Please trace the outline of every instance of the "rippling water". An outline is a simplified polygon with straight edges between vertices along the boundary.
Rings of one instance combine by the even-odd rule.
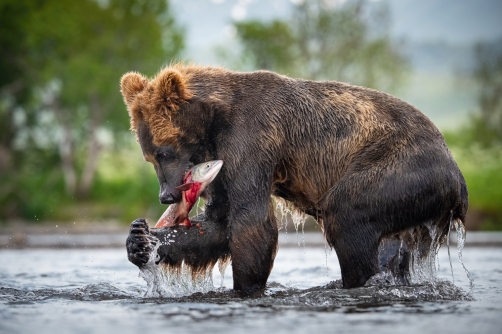
[[[502,326],[502,247],[468,247],[464,249],[463,260],[475,281],[473,291],[469,294],[469,282],[456,256],[452,257],[455,282],[453,286],[446,246],[439,253],[439,281],[434,284],[409,287],[371,286],[349,290],[340,289],[340,272],[335,253],[320,247],[280,247],[265,295],[254,298],[241,299],[230,290],[232,283],[230,266],[227,270],[221,287],[221,275],[216,267],[213,276],[215,291],[205,294],[195,294],[187,297],[158,299],[144,298],[147,283],[138,276],[139,270],[127,261],[125,249],[83,249],[61,250],[38,249],[18,250],[0,250],[0,332],[13,333],[49,333],[65,331],[75,333],[105,332],[112,333],[134,333],[149,331],[165,331],[169,333],[195,333],[220,330],[242,333],[264,331],[279,333],[303,333],[324,331],[345,333],[368,331],[372,333],[405,332],[410,334],[423,332],[484,333],[500,333]]]

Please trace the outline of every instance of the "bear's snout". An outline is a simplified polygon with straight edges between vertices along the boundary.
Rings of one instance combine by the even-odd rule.
[[[178,189],[168,187],[166,183],[162,183],[159,195],[159,200],[161,204],[170,204],[177,203],[181,201],[181,191],[177,190]]]

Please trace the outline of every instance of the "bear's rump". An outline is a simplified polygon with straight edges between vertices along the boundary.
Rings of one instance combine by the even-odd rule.
[[[363,221],[380,226],[383,234],[395,232],[410,227],[420,225],[426,222],[435,222],[443,220],[459,207],[466,207],[467,198],[463,197],[462,192],[465,182],[457,166],[447,151],[425,149],[418,152],[410,153],[399,151],[389,154],[382,160],[375,161],[374,164],[367,163],[363,164],[353,161],[357,168],[350,167],[340,180],[329,190],[325,193],[319,202],[320,210],[328,212],[337,212],[339,216],[336,220],[341,224],[356,212]],[[462,217],[466,212],[461,212]]]

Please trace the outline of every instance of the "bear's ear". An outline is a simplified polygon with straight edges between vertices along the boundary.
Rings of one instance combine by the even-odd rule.
[[[137,94],[143,91],[146,86],[148,85],[148,81],[145,77],[138,73],[134,72],[129,72],[122,76],[121,81],[121,92],[123,96],[124,100],[127,105],[131,104],[134,100]]]
[[[156,101],[157,107],[167,107],[171,110],[177,110],[182,102],[188,100],[191,96],[186,86],[185,80],[180,72],[172,68],[168,68],[160,73],[154,80],[152,84],[154,91],[154,100]]]

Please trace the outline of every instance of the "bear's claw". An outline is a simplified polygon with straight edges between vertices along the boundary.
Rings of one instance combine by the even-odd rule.
[[[151,252],[154,250],[159,240],[154,236],[150,234],[150,229],[145,219],[138,219],[131,223],[129,236],[126,241],[126,245],[128,256],[129,261],[136,265],[140,267],[144,265],[149,261]]]

